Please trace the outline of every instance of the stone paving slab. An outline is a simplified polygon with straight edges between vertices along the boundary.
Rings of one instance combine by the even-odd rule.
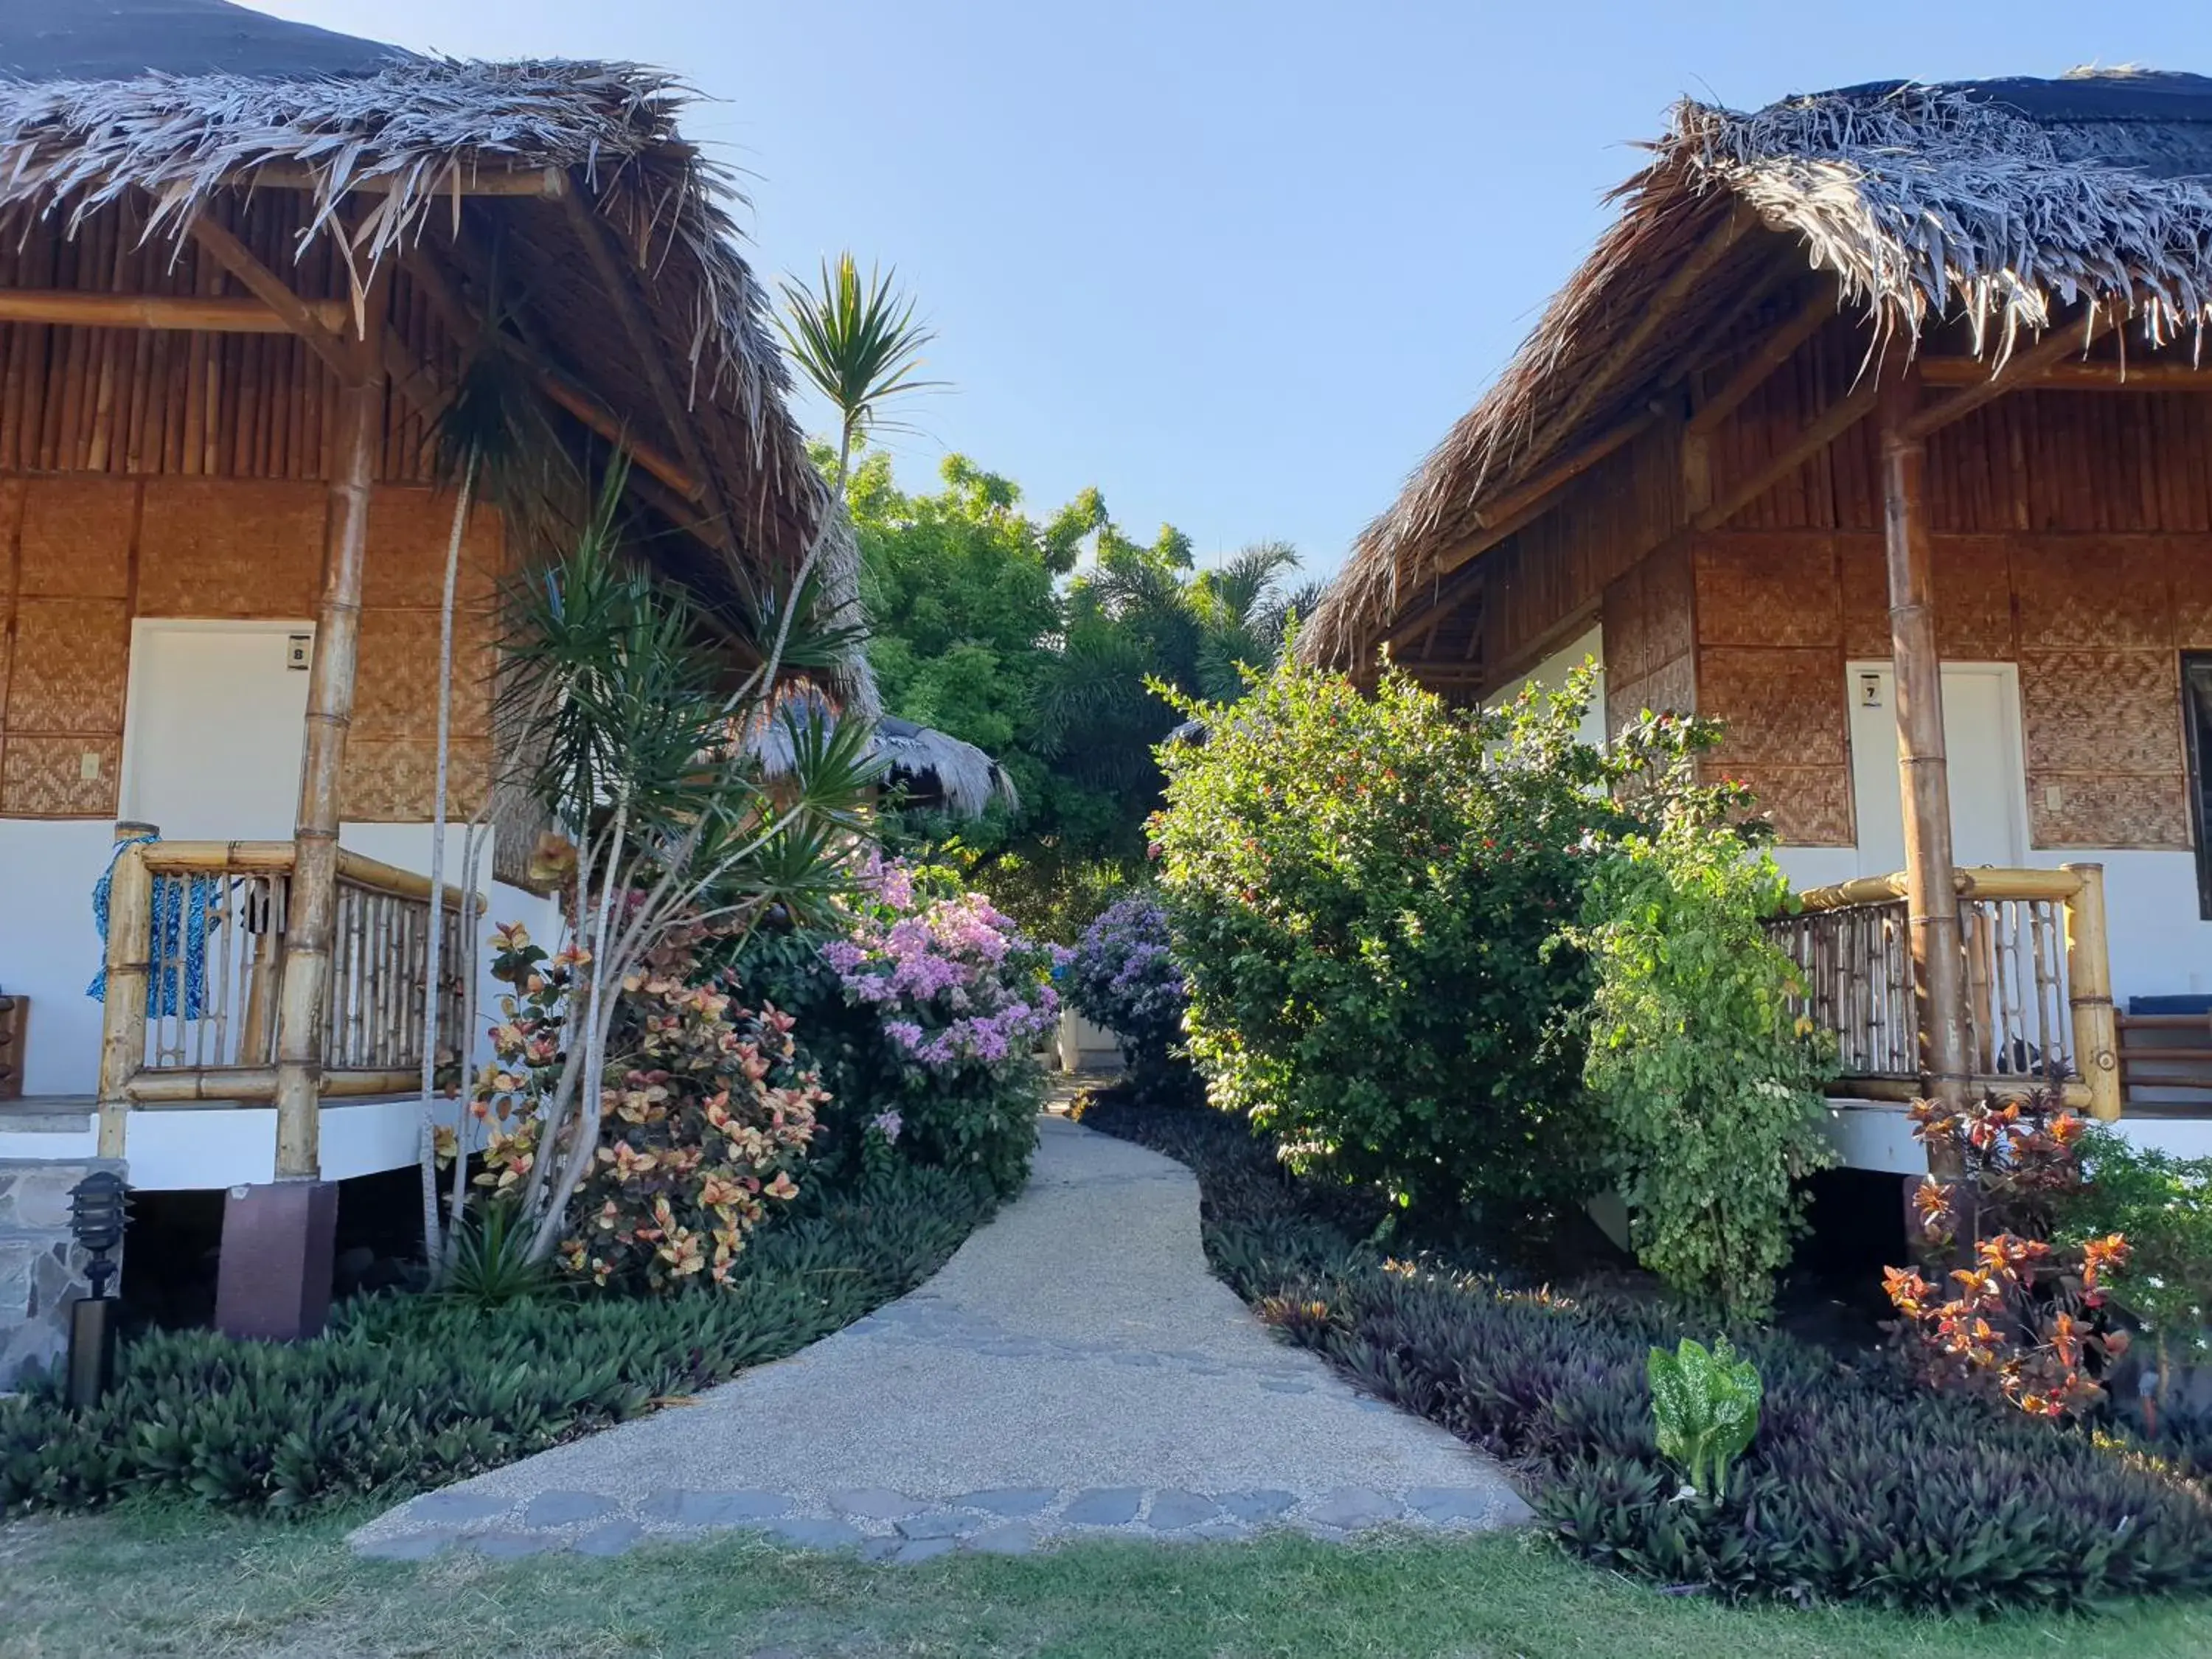
[[[1317,1357],[1279,1342],[1206,1267],[1200,1243],[1196,1182],[1186,1169],[1151,1152],[1047,1117],[1030,1187],[919,1291],[795,1355],[707,1391],[691,1403],[556,1448],[396,1508],[351,1535],[362,1554],[418,1559],[452,1547],[503,1557],[558,1548],[599,1554],[739,1528],[799,1545],[911,1562],[961,1549],[1021,1554],[1055,1539],[1118,1534],[1164,1540],[1231,1540],[1273,1525],[1339,1538],[1376,1525],[1463,1530],[1518,1523],[1529,1515],[1495,1463],[1436,1426],[1359,1395]]]

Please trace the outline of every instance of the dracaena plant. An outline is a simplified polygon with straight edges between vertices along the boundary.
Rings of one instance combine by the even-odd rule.
[[[1655,1346],[1650,1352],[1647,1370],[1660,1452],[1679,1468],[1688,1487],[1708,1497],[1725,1491],[1730,1468],[1751,1443],[1757,1432],[1764,1385],[1752,1361],[1739,1358],[1725,1336],[1717,1340],[1711,1350],[1685,1336],[1673,1353]]]
[[[564,901],[574,977],[556,1043],[561,1059],[539,1103],[537,1150],[519,1198],[532,1227],[532,1255],[547,1258],[560,1243],[571,1200],[595,1164],[608,1100],[609,1039],[623,994],[674,941],[707,934],[741,939],[764,914],[808,914],[847,888],[866,827],[866,796],[879,769],[869,757],[870,729],[857,720],[831,724],[778,702],[779,680],[791,669],[827,666],[851,643],[836,624],[821,625],[813,583],[818,540],[753,641],[747,668],[710,644],[714,630],[696,600],[636,566],[623,547],[619,467],[571,551],[516,590],[507,641],[518,719],[537,738],[537,760],[525,782],[561,830],[543,869]],[[787,726],[789,769],[771,778],[751,735],[777,720]]]

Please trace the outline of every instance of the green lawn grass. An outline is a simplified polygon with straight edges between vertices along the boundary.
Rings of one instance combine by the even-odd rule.
[[[905,1568],[775,1549],[741,1537],[598,1562],[557,1556],[509,1564],[457,1558],[422,1565],[355,1561],[342,1540],[360,1513],[288,1527],[169,1507],[0,1527],[0,1656],[9,1659],[120,1655],[286,1656],[290,1659],[514,1656],[1052,1656],[1074,1659],[1257,1659],[1261,1655],[1445,1659],[1601,1656],[1603,1659],[1811,1659],[1829,1656],[2012,1659],[2047,1652],[2081,1659],[2175,1659],[2212,1653],[2212,1602],[2122,1608],[2102,1618],[2016,1618],[1981,1625],[1891,1617],[1862,1610],[1737,1609],[1673,1595],[1575,1564],[1534,1534],[1510,1534],[1457,1542],[1390,1539],[1340,1547],[1279,1535],[1247,1545],[1083,1544],[1028,1559],[957,1557]]]

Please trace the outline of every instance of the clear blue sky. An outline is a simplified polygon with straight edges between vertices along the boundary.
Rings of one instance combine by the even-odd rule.
[[[714,100],[690,115],[689,131],[749,170],[754,262],[768,274],[804,270],[841,246],[896,266],[940,335],[931,367],[955,388],[914,408],[925,435],[894,444],[904,482],[926,484],[948,448],[1015,478],[1041,510],[1095,483],[1123,526],[1141,534],[1170,520],[1192,535],[1204,560],[1263,537],[1291,540],[1316,574],[1334,568],[1353,535],[1489,381],[1606,222],[1601,201],[1685,91],[1739,106],[1874,78],[2053,74],[2087,61],[2212,71],[2212,6],[2085,7],[2075,0],[1864,0],[1845,6],[1766,0],[1661,5],[1648,0],[250,0],[265,11],[453,56],[626,58],[671,67]]]

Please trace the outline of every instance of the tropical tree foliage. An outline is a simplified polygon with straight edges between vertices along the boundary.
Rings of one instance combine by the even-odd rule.
[[[1170,526],[1144,542],[1117,525],[1095,488],[1042,517],[1026,513],[1018,485],[957,454],[945,458],[936,492],[908,494],[896,485],[887,455],[877,451],[852,467],[847,501],[864,551],[871,653],[888,710],[980,745],[1011,770],[1024,805],[1009,820],[958,830],[971,874],[1030,926],[1071,939],[1142,860],[1144,819],[1158,804],[1162,781],[1152,751],[1182,720],[1155,686],[1220,702],[1240,695],[1244,668],[1264,669],[1275,661],[1294,611],[1310,609],[1312,590],[1291,587],[1297,557],[1285,544],[1259,543],[1211,568],[1199,568],[1189,538]]]

